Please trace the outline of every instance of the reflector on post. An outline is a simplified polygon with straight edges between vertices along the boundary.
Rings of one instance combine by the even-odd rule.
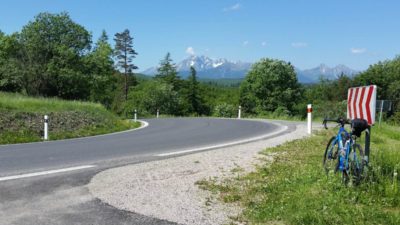
[[[312,133],[312,105],[310,104],[308,104],[307,107],[307,133],[310,134]]]

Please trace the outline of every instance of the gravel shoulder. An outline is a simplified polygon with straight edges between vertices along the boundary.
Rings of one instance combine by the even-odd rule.
[[[306,124],[295,122],[278,122],[282,125],[289,124],[295,127],[290,133],[267,139],[244,144],[238,145],[172,158],[110,169],[102,172],[93,177],[88,187],[93,196],[110,205],[120,209],[181,224],[222,224],[229,223],[229,218],[240,213],[240,208],[233,205],[228,205],[215,201],[210,201],[212,193],[198,188],[195,182],[205,179],[214,179],[221,180],[238,175],[238,171],[242,173],[248,173],[254,169],[262,155],[258,154],[263,149],[276,146],[285,142],[306,136]],[[267,156],[267,160],[273,160],[273,156]]]

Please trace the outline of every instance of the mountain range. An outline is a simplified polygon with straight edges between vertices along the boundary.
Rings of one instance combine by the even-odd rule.
[[[199,78],[216,79],[237,79],[244,78],[249,70],[251,69],[252,63],[237,61],[236,62],[225,59],[212,59],[206,56],[200,56],[192,55],[176,64],[176,68],[180,76],[187,77],[190,73],[190,67],[193,66],[196,70]],[[322,76],[329,79],[334,79],[342,73],[351,76],[353,76],[360,72],[343,65],[338,65],[334,67],[330,67],[324,64],[320,64],[319,66],[311,69],[302,70],[295,67],[295,71],[297,75],[299,82],[304,83],[313,83],[318,81],[321,75]],[[144,74],[154,76],[157,72],[157,67],[152,67],[142,72]]]

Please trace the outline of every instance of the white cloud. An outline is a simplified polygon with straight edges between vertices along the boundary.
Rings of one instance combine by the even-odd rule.
[[[351,48],[350,50],[352,54],[362,54],[366,52],[368,50],[365,48]]]
[[[237,3],[233,5],[228,7],[223,8],[223,10],[224,12],[233,11],[239,10],[241,8],[241,4]]]
[[[295,42],[291,44],[293,46],[291,47],[298,48],[303,48],[308,46],[308,44],[304,42]]]
[[[195,55],[195,53],[194,48],[190,46],[190,48],[189,46],[186,50],[186,53],[190,55]]]
[[[249,40],[248,42],[247,40],[243,42],[243,46],[247,46],[249,44]]]
[[[261,44],[264,48],[267,44],[264,40]]]

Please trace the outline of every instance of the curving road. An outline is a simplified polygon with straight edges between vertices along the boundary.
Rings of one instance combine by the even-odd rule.
[[[249,138],[262,135],[273,132],[280,127],[270,123],[256,121],[206,118],[175,118],[173,119],[153,119],[147,120],[149,126],[143,129],[108,135],[87,138],[48,142],[10,145],[6,145],[0,146],[0,177],[24,173],[98,163],[109,160],[128,157],[147,157],[158,154],[220,144]]]
[[[94,175],[106,169],[123,165],[166,158],[162,155],[181,154],[188,154],[187,150],[199,150],[212,146],[246,140],[268,134],[275,136],[289,132],[294,127],[293,123],[283,123],[290,128],[283,132],[282,126],[266,122],[242,120],[202,118],[177,118],[173,119],[155,119],[147,120],[149,126],[145,128],[121,133],[70,140],[0,146],[0,225],[7,224],[29,225],[33,224],[52,225],[83,224],[92,224],[105,225],[110,224],[171,225],[175,223],[117,209],[100,201],[92,196],[86,186]],[[64,170],[63,172],[51,173],[45,172],[60,170],[80,166],[84,168],[77,170]]]

